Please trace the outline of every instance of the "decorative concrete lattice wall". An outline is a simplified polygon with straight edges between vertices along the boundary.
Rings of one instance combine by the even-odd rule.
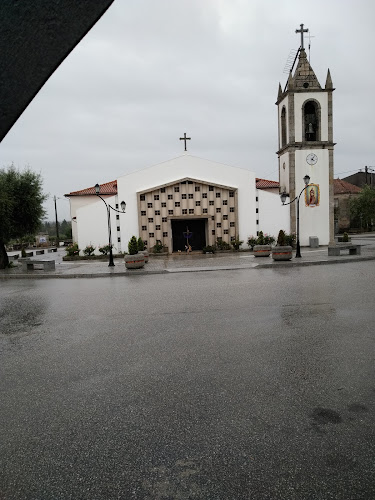
[[[228,243],[236,239],[238,235],[238,219],[237,190],[231,187],[204,183],[190,179],[183,180],[149,190],[137,193],[138,199],[138,209],[139,233],[150,249],[159,241],[171,251],[173,247],[172,234],[172,220],[179,220],[206,219],[206,245],[213,245],[218,238]]]

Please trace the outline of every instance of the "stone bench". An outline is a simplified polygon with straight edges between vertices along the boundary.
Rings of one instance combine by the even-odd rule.
[[[43,249],[38,249],[40,250],[36,250],[35,253],[36,255],[40,255],[45,253],[45,250]]]
[[[53,252],[57,252],[57,248],[48,248],[48,251],[49,253]]]
[[[333,246],[328,246],[328,256],[339,256],[341,252],[341,250],[349,250],[349,254],[352,255],[360,255],[361,253],[361,245],[359,245],[348,243],[338,243],[337,245]]]
[[[43,271],[51,270],[55,270],[55,260],[46,260],[36,259],[24,258],[26,259],[21,259],[22,270],[24,271],[33,270],[45,270]]]
[[[13,255],[8,255],[8,259],[9,261],[13,261],[19,259],[19,254],[15,254]]]

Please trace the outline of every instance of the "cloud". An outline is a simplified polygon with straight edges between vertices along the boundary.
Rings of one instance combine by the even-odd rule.
[[[370,51],[374,44],[374,3],[364,0],[356,2],[333,0],[329,2],[318,0],[312,5],[297,1],[257,0],[180,0],[176,2],[168,0],[139,0],[135,2],[116,1],[52,76],[0,145],[2,164],[29,165],[42,173],[48,193],[59,195],[112,179],[128,172],[178,156],[183,150],[181,137],[185,131],[191,136],[189,151],[198,156],[253,170],[257,176],[277,179],[277,139],[276,100],[279,80],[284,87],[287,77],[283,71],[290,49],[298,49],[299,39],[294,30],[304,21],[311,32],[311,63],[322,85],[330,68],[334,85],[334,138],[336,142],[335,167],[337,172],[359,169],[374,163],[372,148],[375,126],[371,105],[374,72]],[[53,204],[49,200],[47,208],[53,219]],[[67,207],[62,209],[66,219],[69,215]]]

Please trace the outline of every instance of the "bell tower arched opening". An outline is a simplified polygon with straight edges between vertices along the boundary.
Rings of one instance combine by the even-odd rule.
[[[321,132],[320,119],[320,107],[318,102],[314,100],[310,100],[305,102],[303,106],[303,136],[304,140],[309,142],[314,141],[320,141]]]
[[[287,141],[287,137],[286,120],[286,109],[284,105],[281,112],[280,125],[281,123],[281,147],[283,147],[286,145]]]

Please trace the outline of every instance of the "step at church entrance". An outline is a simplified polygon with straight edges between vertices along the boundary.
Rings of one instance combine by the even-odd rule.
[[[181,220],[171,220],[172,229],[173,251],[176,252],[180,250],[184,252],[188,240],[193,251],[198,250],[202,250],[205,245],[206,247],[206,219],[185,219]]]

